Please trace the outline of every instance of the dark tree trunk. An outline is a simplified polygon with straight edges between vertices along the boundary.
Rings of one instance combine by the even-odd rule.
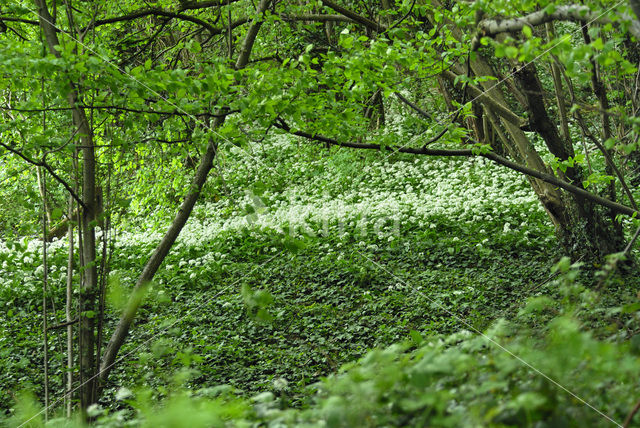
[[[556,225],[560,241],[569,254],[589,259],[602,259],[605,255],[620,251],[624,248],[624,238],[621,228],[617,226],[610,216],[591,202],[578,195],[564,195],[564,214],[560,217],[561,221]],[[562,161],[574,156],[573,148],[568,141],[562,138],[554,122],[548,115],[543,96],[543,90],[534,65],[530,64],[516,72],[515,76],[526,98],[530,129],[542,137],[551,153]],[[579,164],[572,168],[567,168],[563,175],[575,185],[582,188],[582,171]]]

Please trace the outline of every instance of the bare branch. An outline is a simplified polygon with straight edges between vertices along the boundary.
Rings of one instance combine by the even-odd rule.
[[[218,7],[232,4],[240,0],[212,0],[214,1],[192,2],[185,2],[178,8],[178,12],[173,13],[172,17],[183,19],[189,18],[198,19],[187,15],[179,13],[190,9],[191,10],[203,9],[213,7]],[[95,26],[134,19],[150,15],[154,15],[153,10],[160,11],[168,14],[173,12],[161,10],[163,9],[152,8],[142,10],[120,17],[110,18],[94,22],[82,30],[85,31]],[[0,16],[0,22],[16,22],[39,26],[39,21],[29,19],[5,16]],[[249,21],[248,20],[239,24],[240,25]],[[200,21],[199,24],[205,21]]]
[[[4,106],[0,106],[0,110],[9,111],[15,111],[23,113],[34,113],[58,111],[71,111],[77,108],[81,108],[89,110],[112,110],[143,114],[171,115],[176,116],[186,116],[190,117],[195,116],[207,116],[216,117],[219,115],[227,115],[239,112],[239,110],[231,110],[220,114],[208,112],[196,113],[187,113],[176,111],[168,111],[144,110],[112,105],[94,105],[92,106],[79,104],[75,107],[51,107],[27,109],[16,108]]]
[[[375,31],[383,31],[387,29],[383,24],[377,23],[373,21],[339,5],[330,0],[322,0],[322,3],[326,6],[362,25]]]
[[[460,156],[467,157],[480,156],[518,172],[541,180],[561,188],[569,192],[611,209],[621,214],[632,216],[639,212],[632,208],[591,193],[582,188],[573,185],[550,174],[536,170],[509,160],[493,152],[474,153],[471,149],[459,149],[455,150],[445,149],[437,149],[390,146],[382,146],[378,144],[343,142],[317,134],[312,134],[301,131],[294,131],[281,119],[275,126],[292,134],[325,144],[358,149],[383,150],[393,152],[406,153],[418,155],[441,156]],[[480,144],[476,141],[469,139],[469,143]]]
[[[306,21],[329,22],[340,22],[355,23],[356,21],[348,17],[343,15],[333,14],[307,14],[303,15],[281,15],[280,18],[284,21]]]
[[[427,112],[408,99],[398,92],[395,92],[394,95],[402,102],[418,113],[425,118],[431,120],[433,119],[431,115]]]
[[[240,0],[213,0],[211,1],[205,1],[199,2],[193,1],[181,2],[179,9],[180,11],[189,10],[203,9],[213,7],[219,7],[229,5]]]
[[[51,330],[60,329],[77,323],[78,322],[78,318],[76,318],[71,320],[63,323],[48,327],[47,330]]]
[[[4,16],[0,16],[0,22],[16,22],[39,26],[39,22],[36,20],[32,20],[21,18]]]
[[[82,200],[73,190],[70,185],[59,176],[55,172],[44,160],[38,161],[27,156],[21,152],[6,144],[0,141],[0,145],[10,152],[18,156],[24,160],[28,163],[37,166],[41,166],[45,168],[52,176],[55,180],[62,184],[69,193],[82,207],[86,209],[86,206]]]
[[[178,19],[194,23],[208,30],[212,34],[220,34],[227,30],[224,28],[217,28],[203,20],[187,14],[172,12],[159,8],[149,8],[136,11],[126,15],[98,20],[94,21],[90,26],[81,30],[82,32],[87,31],[91,26],[95,27],[124,21],[129,21],[149,16],[161,16],[174,19]],[[233,25],[238,26],[248,22],[248,19],[244,18],[233,23]]]
[[[522,17],[507,19],[485,19],[479,23],[478,29],[481,36],[494,36],[501,33],[510,32],[520,32],[524,26],[537,26],[554,21],[570,21],[574,22],[604,24],[611,23],[611,19],[604,14],[598,11],[592,11],[590,7],[583,5],[567,5],[565,6],[556,6],[552,13],[548,13],[544,10],[531,13]],[[622,19],[631,21],[630,31],[637,39],[640,35],[640,23],[632,17],[628,15],[621,15]],[[475,48],[477,43],[473,43]]]

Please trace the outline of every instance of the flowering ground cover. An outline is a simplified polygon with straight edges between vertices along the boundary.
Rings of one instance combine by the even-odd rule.
[[[558,410],[567,399],[554,390],[552,407],[547,389],[506,352],[486,346],[481,331],[543,365],[528,336],[511,339],[509,326],[494,321],[517,317],[521,323],[545,323],[545,308],[562,311],[548,296],[561,296],[562,283],[549,270],[558,259],[549,222],[523,177],[480,160],[461,160],[319,150],[281,136],[250,147],[229,152],[154,281],[122,354],[128,362],[117,367],[94,414],[103,426],[121,426],[126,420],[152,424],[158,412],[153,402],[170,398],[161,418],[184,418],[185,412],[206,415],[204,424],[217,417],[287,424],[342,422],[368,416],[380,421],[419,421],[427,415],[452,426],[489,417],[501,420],[542,417]],[[40,241],[2,242],[0,271],[4,329],[0,334],[5,361],[1,402],[9,403],[25,388],[41,384],[40,356],[41,245]],[[172,206],[135,204],[121,222],[128,226],[116,231],[107,300],[107,325],[115,322],[128,292],[169,220]],[[62,240],[50,245],[49,274],[56,317],[63,320],[66,249]],[[605,359],[612,349],[599,348],[590,335],[573,333],[577,326],[569,322],[549,327],[557,336],[577,335],[576,353],[598,348],[593,357]],[[62,389],[63,360],[62,342],[51,342],[51,388]],[[544,365],[560,379],[570,375],[553,366],[565,351],[556,348]],[[489,400],[468,383],[506,395]],[[615,374],[622,377],[638,363],[631,357]],[[414,395],[424,387],[431,388],[426,403]],[[511,382],[530,384],[521,390],[504,389]],[[385,400],[398,400],[398,408],[379,407]],[[339,403],[344,400],[357,402],[358,412]],[[457,389],[465,398],[464,403],[450,400]],[[416,384],[411,376],[419,371],[426,378]],[[139,218],[161,218],[148,225]],[[612,411],[621,412],[627,403],[619,403]],[[431,413],[411,413],[426,406]],[[585,412],[574,403],[571,411]],[[531,338],[546,329],[530,331]],[[574,284],[576,275],[563,282]],[[345,374],[326,378],[343,369]]]
[[[484,328],[498,314],[506,313],[537,284],[545,280],[552,261],[551,229],[533,194],[520,176],[481,161],[429,158],[324,151],[281,137],[247,148],[234,150],[224,157],[218,175],[206,189],[204,197],[157,276],[124,354],[135,352],[136,360],[119,371],[111,389],[131,382],[129,370],[135,370],[137,378],[150,385],[166,385],[173,367],[191,367],[193,385],[228,383],[248,394],[268,389],[274,379],[283,378],[292,386],[294,404],[306,401],[305,387],[373,348],[406,339],[412,330],[431,335],[456,331],[465,325],[453,315],[478,328]],[[41,261],[39,240],[3,243],[0,267],[3,304],[10,309],[3,314],[5,329],[0,340],[11,364],[5,368],[3,402],[25,382],[33,382],[39,375],[38,346]],[[146,258],[162,236],[163,224],[147,225],[134,219],[145,218],[142,208],[133,209],[126,229],[117,230],[108,297],[113,321],[125,292],[134,282]],[[52,301],[61,320],[67,249],[61,240],[50,245],[49,277],[54,291]],[[62,360],[57,358],[54,382],[61,382]]]

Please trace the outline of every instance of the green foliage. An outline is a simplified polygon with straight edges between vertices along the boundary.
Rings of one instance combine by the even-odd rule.
[[[147,408],[138,401],[122,405],[122,384],[153,402],[174,396],[176,382],[189,388],[193,402],[184,405],[186,394],[175,399],[189,411],[178,412],[179,405],[167,404],[167,419],[188,421],[191,409],[200,409],[213,420],[228,411],[226,401],[209,401],[212,385],[231,384],[246,410],[239,419],[280,418],[293,425],[308,420],[339,420],[349,412],[341,400],[357,403],[372,421],[422,421],[421,416],[454,424],[513,413],[516,421],[547,417],[547,391],[541,385],[488,399],[470,391],[460,412],[450,415],[452,388],[470,390],[485,381],[511,385],[529,377],[514,369],[518,380],[482,380],[479,374],[499,372],[504,362],[494,354],[484,366],[474,361],[487,349],[476,343],[473,352],[457,348],[438,358],[457,340],[445,338],[462,328],[457,313],[472,327],[483,331],[497,315],[514,317],[525,298],[538,290],[547,277],[548,261],[539,248],[550,250],[549,227],[519,182],[483,163],[471,165],[462,175],[449,174],[448,182],[429,188],[419,178],[462,167],[457,160],[432,160],[416,164],[410,157],[395,157],[389,165],[380,154],[361,155],[347,151],[328,156],[297,147],[293,141],[280,139],[263,144],[261,161],[279,167],[259,176],[240,152],[226,159],[225,181],[231,190],[249,186],[253,192],[235,191],[222,200],[202,206],[158,274],[124,352],[135,351],[135,358],[115,372],[100,413],[104,425],[120,426],[126,419],[139,424],[163,414],[165,406]],[[33,288],[27,289],[23,269],[36,269],[40,252],[38,244],[16,242],[1,256],[7,261],[2,280],[10,284],[4,298],[21,311],[4,314],[6,352],[14,356],[3,383],[15,390],[28,379],[38,386],[40,360],[31,358],[39,350],[38,279],[33,275]],[[107,320],[117,318],[121,304],[158,237],[144,232],[123,234],[114,255]],[[526,322],[522,337],[499,337],[530,352],[541,321],[556,313],[556,305],[547,296],[531,302],[520,316]],[[412,401],[426,385],[407,380],[421,357],[415,347],[449,371],[445,389],[424,395],[426,401]],[[377,352],[351,375],[361,380],[331,389],[316,383],[343,364],[410,337],[412,343]],[[66,260],[64,244],[51,247],[53,297],[62,299]],[[288,236],[290,223],[308,211],[321,213],[330,226],[324,233],[322,218],[299,224],[300,238]],[[388,383],[398,379],[398,389],[391,389],[397,403],[390,409],[378,401],[366,401],[367,393],[384,401]],[[386,212],[371,202],[372,190],[389,202],[401,197],[402,203]],[[380,222],[386,214],[400,216],[401,242],[394,240],[392,224]],[[343,201],[342,210],[321,211],[329,202],[325,189],[331,189],[331,200]],[[511,196],[498,205],[484,205],[488,193],[494,202],[506,188]],[[570,282],[578,278],[565,261],[558,268]],[[417,186],[433,191],[432,196],[409,197]],[[479,183],[484,183],[475,199],[454,199],[453,194],[472,196]],[[246,400],[262,391],[274,395],[263,395],[258,405]],[[437,210],[420,213],[426,197]],[[424,375],[438,384],[441,370]],[[323,391],[321,405],[313,404],[316,390]],[[286,396],[274,386],[286,380]],[[361,163],[368,167],[361,182],[351,179],[363,173]],[[319,410],[297,411],[285,410],[289,406]],[[57,375],[52,378],[52,387],[63,382]],[[543,288],[553,294],[556,282]],[[374,224],[385,225],[376,234]]]
[[[450,176],[450,183],[430,186],[424,176],[437,176],[463,164],[455,160],[414,161],[411,157],[395,157],[391,163],[378,153],[361,154],[340,151],[331,156],[297,145],[295,141],[279,138],[254,147],[260,162],[249,163],[241,150],[223,159],[225,184],[235,190],[215,203],[219,190],[212,186],[204,192],[212,201],[200,206],[151,286],[124,352],[136,350],[133,363],[114,373],[114,385],[130,385],[133,377],[159,389],[168,388],[174,372],[190,360],[189,368],[199,372],[188,379],[193,388],[230,382],[247,396],[272,387],[273,380],[282,377],[289,381],[288,400],[297,407],[310,401],[305,387],[376,346],[385,346],[407,337],[412,330],[425,334],[456,331],[458,322],[423,296],[411,292],[397,280],[418,281],[422,291],[448,309],[467,313],[478,327],[486,325],[505,299],[517,302],[521,292],[543,278],[548,261],[535,254],[539,245],[548,248],[551,231],[523,184],[483,163],[469,164],[464,173]],[[16,391],[28,378],[37,386],[41,377],[39,353],[41,287],[36,269],[40,266],[41,246],[27,240],[14,243],[0,254],[3,304],[15,308],[3,315],[5,352],[15,357],[6,363],[5,392]],[[107,291],[107,322],[115,322],[145,260],[160,236],[146,232],[144,223],[139,231],[120,232],[112,258],[112,269]],[[51,298],[58,311],[50,325],[61,322],[66,276],[66,246],[59,240],[49,248]],[[64,358],[59,348],[52,346],[52,389],[61,388]],[[486,204],[486,195],[499,195],[507,189],[514,198],[502,198],[501,205]],[[519,227],[526,220],[539,219],[538,229]],[[104,391],[108,401],[114,399],[118,386]],[[258,176],[262,164],[275,166]],[[529,263],[503,263],[516,257]],[[454,194],[465,194],[476,199],[454,198]],[[484,181],[480,194],[471,188]],[[186,358],[183,344],[192,343]],[[460,219],[455,225],[447,221],[450,216]],[[431,209],[424,206],[424,200],[433,201]],[[372,264],[371,260],[382,262],[383,269]],[[492,186],[485,178],[491,170]],[[156,222],[170,221],[157,215]],[[364,172],[363,180],[352,179]]]
[[[412,340],[370,351],[360,360],[345,365],[335,374],[325,378],[313,387],[313,401],[305,409],[289,409],[283,400],[290,390],[287,381],[275,379],[273,392],[265,392],[248,399],[237,398],[232,388],[223,386],[186,390],[179,387],[167,392],[167,399],[160,404],[154,402],[152,389],[118,390],[116,398],[127,405],[113,413],[97,406],[92,412],[98,418],[93,426],[116,427],[125,425],[174,427],[189,426],[249,426],[258,423],[268,426],[474,426],[537,426],[541,424],[558,424],[565,426],[601,425],[622,420],[634,405],[633,391],[639,387],[636,374],[640,367],[640,360],[627,344],[614,344],[597,340],[571,315],[574,305],[558,305],[562,314],[541,326],[532,327],[528,320],[532,312],[554,304],[553,300],[534,298],[527,305],[527,309],[511,320],[499,319],[483,333],[475,334],[465,330],[450,335],[432,334],[421,336],[412,331]],[[555,269],[562,274],[552,285],[576,296],[575,303],[583,301],[576,281],[579,267],[562,260]],[[34,412],[24,397],[21,402],[26,412],[16,416],[15,424]],[[181,383],[184,378],[177,374],[173,381]]]
[[[548,267],[559,255],[553,228],[526,179],[474,156],[470,159],[418,158],[386,150],[392,147],[419,148],[444,131],[432,148],[449,149],[470,148],[475,156],[494,151],[528,162],[497,144],[495,133],[512,132],[503,123],[476,145],[467,144],[484,118],[480,99],[463,95],[456,84],[501,85],[523,64],[535,61],[545,102],[554,122],[560,117],[551,94],[570,105],[570,157],[557,159],[538,134],[526,133],[544,162],[541,171],[583,170],[582,185],[594,193],[611,195],[623,185],[594,141],[604,134],[604,117],[611,119],[611,137],[602,142],[637,193],[637,136],[640,129],[634,88],[638,52],[619,18],[628,8],[610,1],[588,6],[612,23],[590,26],[585,37],[578,22],[556,22],[556,37],[535,26],[499,37],[481,37],[478,52],[468,52],[477,32],[477,17],[508,19],[541,10],[551,13],[568,2],[554,1],[394,2],[384,11],[374,2],[339,2],[390,29],[378,32],[346,19],[317,22],[313,16],[337,13],[319,2],[274,2],[266,13],[248,67],[238,70],[232,65],[256,6],[248,0],[198,9],[198,3],[161,0],[142,7],[135,2],[56,3],[60,58],[47,54],[30,5],[14,0],[2,6],[0,24],[12,27],[0,34],[1,95],[0,148],[0,307],[0,408],[14,426],[40,411],[38,400],[18,392],[26,388],[43,397],[41,300],[50,302],[49,326],[64,320],[67,245],[58,239],[49,246],[48,294],[43,297],[40,228],[42,206],[33,168],[11,150],[38,162],[45,159],[61,180],[82,194],[80,143],[68,104],[71,89],[78,91],[77,104],[89,115],[98,166],[95,179],[102,185],[112,230],[95,221],[111,239],[108,256],[94,261],[107,267],[106,309],[88,308],[81,314],[104,322],[109,333],[129,299],[144,299],[133,328],[99,403],[87,410],[95,426],[595,426],[605,422],[599,411],[620,422],[632,407],[639,367],[637,277],[614,269],[626,257],[612,254],[603,267],[560,259],[549,278]],[[214,141],[218,153],[199,205],[151,284],[139,296],[130,296],[133,285],[185,196],[205,148]],[[57,398],[65,388],[64,329],[53,329],[48,344],[50,389]],[[313,146],[285,134],[283,123],[295,130],[348,143],[380,145],[381,152],[357,152],[338,147]],[[63,219],[68,194],[60,182],[49,179],[48,199],[54,224]],[[513,81],[502,106],[525,118],[528,112]],[[570,96],[555,88],[546,66],[560,67]],[[603,113],[592,78],[600,78],[612,107]],[[483,56],[494,76],[464,68]],[[49,426],[75,425],[54,408]],[[428,113],[418,114],[395,97],[403,95]],[[213,130],[214,115],[227,114],[224,124]],[[448,70],[456,73],[452,83],[439,78]],[[136,19],[106,21],[132,12]],[[29,424],[43,425],[41,414]]]

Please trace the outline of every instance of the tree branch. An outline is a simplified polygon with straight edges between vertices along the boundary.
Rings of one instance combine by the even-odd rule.
[[[212,0],[214,1],[192,2],[186,2],[180,5],[178,12],[174,12],[172,18],[186,19],[182,17],[198,19],[187,15],[179,13],[190,9],[191,10],[203,9],[211,7],[217,7],[229,5],[240,0]],[[98,25],[95,24],[100,21],[100,25],[134,19],[154,14],[156,13],[146,13],[154,10],[169,13],[173,13],[157,8],[148,8],[120,17],[109,18],[94,22],[83,29],[83,31]],[[4,21],[9,22],[16,22],[39,26],[39,21],[22,18],[4,16],[0,16],[0,22]],[[201,21],[196,23],[201,23],[205,21]]]
[[[75,200],[86,210],[86,206],[80,197],[76,194],[68,183],[67,183],[59,176],[53,170],[45,161],[37,161],[25,155],[19,151],[4,143],[0,141],[0,145],[10,152],[18,156],[24,160],[28,163],[37,166],[42,166],[51,174],[53,178],[65,187],[65,188],[73,198]]]
[[[469,149],[459,149],[455,150],[445,149],[437,149],[389,146],[382,146],[378,144],[343,142],[324,136],[300,131],[293,131],[282,119],[273,125],[289,133],[328,145],[360,149],[381,150],[419,155],[440,156],[460,156],[467,157],[480,156],[513,170],[538,179],[559,187],[569,192],[583,197],[595,203],[609,208],[621,214],[631,216],[639,212],[634,209],[591,193],[579,187],[575,186],[548,173],[541,172],[509,160],[493,152],[481,153],[475,153]],[[476,141],[469,139],[469,143],[480,144]]]
[[[213,0],[211,1],[207,1],[197,2],[193,1],[181,2],[179,9],[180,11],[202,9],[212,7],[216,7],[227,6],[240,0]]]
[[[74,324],[78,322],[78,318],[75,318],[75,319],[59,324],[52,326],[50,326],[46,329],[49,330],[53,330],[63,328]]]
[[[0,16],[0,22],[16,22],[39,26],[39,22],[35,20],[31,20],[27,19],[19,18],[14,17]]]
[[[127,15],[97,20],[95,21],[87,27],[82,29],[83,32],[90,28],[124,21],[128,21],[150,16],[161,16],[174,19],[178,19],[194,23],[201,26],[209,31],[211,35],[221,34],[227,31],[229,27],[218,28],[201,19],[185,14],[177,12],[172,12],[159,8],[148,8],[135,11]],[[230,25],[234,28],[244,24],[251,20],[248,18],[240,18]]]
[[[346,16],[342,15],[332,14],[333,15],[325,14],[308,14],[304,15],[281,15],[280,18],[284,21],[306,21],[329,22],[340,22],[355,23],[356,21]]]
[[[567,5],[565,6],[556,6],[553,13],[548,13],[543,10],[534,12],[519,18],[505,19],[486,19],[480,22],[478,26],[478,30],[481,36],[494,36],[501,33],[508,32],[520,32],[524,26],[538,26],[549,22],[558,20],[585,23],[591,23],[604,24],[611,23],[611,20],[603,14],[597,11],[592,11],[590,7],[582,5]],[[623,19],[631,21],[630,31],[637,39],[640,35],[640,23],[632,17],[628,15],[622,15]],[[474,47],[479,47],[479,43],[473,42]]]
[[[418,113],[425,118],[431,120],[433,119],[431,115],[427,112],[408,99],[398,92],[394,92],[394,95],[402,102]]]
[[[172,223],[146,264],[137,281],[131,296],[115,328],[102,356],[98,375],[101,382],[106,381],[116,361],[117,355],[127,336],[141,302],[147,284],[152,280],[187,221],[199,196],[210,170],[217,155],[218,147],[216,142],[212,137],[201,159],[188,193],[182,203]],[[264,21],[264,14],[272,0],[261,0],[258,5],[255,16],[242,44],[242,47],[235,65],[236,69],[244,68],[248,62],[258,32]],[[215,119],[213,125],[207,128],[214,130],[220,127],[226,119],[226,115],[220,114]]]
[[[627,416],[623,424],[623,428],[625,428],[629,427],[631,422],[633,418],[640,408],[640,401],[638,401],[635,405],[633,409],[631,411]]]
[[[200,113],[185,113],[177,111],[166,111],[144,110],[111,105],[95,105],[91,106],[87,105],[77,105],[77,108],[81,108],[89,110],[111,110],[122,111],[141,114],[155,114],[162,115],[185,116],[191,117],[194,116],[205,116],[218,117],[217,113],[206,112]],[[51,107],[28,109],[23,109],[4,106],[0,106],[0,110],[9,111],[15,111],[23,113],[36,113],[56,111],[70,111],[74,110],[74,107]],[[229,110],[228,112],[220,113],[220,115],[227,115],[239,112],[239,110]]]
[[[375,22],[354,12],[339,5],[330,0],[322,0],[322,3],[326,6],[345,16],[358,23],[366,27],[378,32],[386,30],[386,26]]]
[[[484,91],[472,84],[468,84],[467,89],[474,99],[484,103],[490,108],[499,116],[506,120],[508,122],[520,127],[526,125],[526,121],[512,111],[507,107],[491,96],[489,92]],[[457,80],[458,75],[449,70],[444,70],[441,75],[448,80],[458,88],[461,89],[464,85],[461,81]]]

